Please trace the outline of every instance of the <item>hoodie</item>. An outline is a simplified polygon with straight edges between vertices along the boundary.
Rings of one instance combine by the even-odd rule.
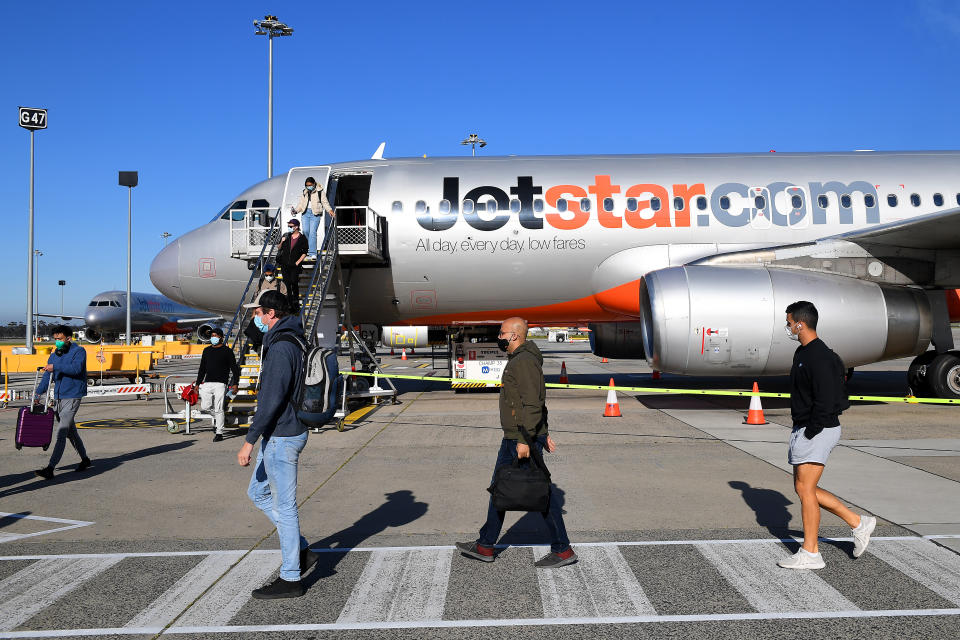
[[[264,353],[260,375],[260,386],[257,398],[257,409],[245,439],[247,443],[254,444],[261,435],[266,440],[273,436],[288,437],[300,435],[308,428],[298,420],[292,400],[296,387],[300,381],[304,352],[299,346],[286,340],[278,339],[281,333],[288,332],[305,342],[305,334],[298,316],[286,316],[279,321],[265,334],[263,343]]]
[[[55,384],[55,400],[63,399],[81,398],[87,395],[87,381],[86,352],[84,348],[69,341],[63,351],[53,351],[48,360],[48,364],[53,365],[52,377]],[[44,372],[36,393],[37,397],[42,397],[47,390],[50,382],[51,372]]]
[[[510,354],[501,379],[502,384],[499,401],[501,423],[505,439],[524,441],[517,426],[522,425],[532,437],[547,435],[547,410],[545,404],[545,384],[542,370],[543,358],[539,348],[532,342],[528,341],[523,343]]]

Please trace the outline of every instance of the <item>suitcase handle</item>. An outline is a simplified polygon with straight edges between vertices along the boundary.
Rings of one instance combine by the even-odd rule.
[[[38,367],[35,375],[35,379],[33,395],[31,402],[30,409],[31,413],[38,413],[33,410],[36,406],[36,402],[37,389],[39,385],[40,372],[44,370],[45,366]],[[49,408],[50,389],[48,384],[48,389],[44,397],[44,406],[43,413],[46,413]],[[52,376],[49,384],[53,384]]]

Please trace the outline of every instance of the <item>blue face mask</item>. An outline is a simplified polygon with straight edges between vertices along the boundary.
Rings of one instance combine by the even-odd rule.
[[[218,345],[220,342],[220,337],[215,335],[210,337],[210,344],[213,345]]]
[[[311,186],[306,186],[307,191],[311,192],[315,191],[316,187],[315,185],[309,185]]]
[[[262,320],[260,316],[254,316],[254,322],[257,327],[261,332],[265,333],[269,330],[269,326]]]

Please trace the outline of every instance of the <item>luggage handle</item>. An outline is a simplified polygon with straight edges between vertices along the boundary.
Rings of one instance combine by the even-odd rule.
[[[518,429],[522,437],[529,449],[531,458],[537,467],[539,467],[549,482],[551,479],[551,474],[544,461],[541,453],[536,447],[533,439],[524,427],[521,424]],[[519,458],[514,461],[514,466],[519,466]]]
[[[36,413],[34,409],[36,404],[35,402],[37,394],[37,389],[39,385],[40,373],[46,367],[42,366],[37,368],[35,376],[35,380],[30,408],[30,413]],[[51,375],[51,379],[48,385],[48,389],[44,396],[44,407],[43,414],[45,414],[49,409],[50,385],[54,384]]]

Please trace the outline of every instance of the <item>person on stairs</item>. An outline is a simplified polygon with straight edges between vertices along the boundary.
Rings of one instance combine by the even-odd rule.
[[[288,222],[288,233],[284,234],[278,246],[277,259],[287,291],[288,308],[291,314],[298,314],[300,309],[299,300],[299,281],[303,263],[308,251],[308,242],[306,238],[300,231],[300,221],[294,218]]]

